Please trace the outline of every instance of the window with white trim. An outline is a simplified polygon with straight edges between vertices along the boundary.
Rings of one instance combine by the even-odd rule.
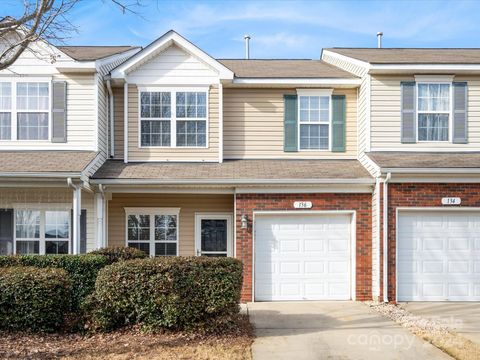
[[[451,115],[451,83],[417,83],[417,111],[418,141],[449,141],[449,126]]]
[[[68,254],[70,242],[70,223],[71,215],[69,210],[50,210],[28,209],[15,209],[15,246],[17,254]]]
[[[207,147],[207,117],[208,108],[207,104],[208,100],[207,91],[173,91],[165,90],[159,91],[141,90],[139,94],[140,98],[140,147]]]
[[[206,147],[206,92],[176,92],[176,109],[177,127],[176,125],[177,146],[198,147]]]
[[[50,97],[50,82],[46,81],[14,81],[10,82],[0,82],[0,140],[49,140]]]
[[[126,208],[127,246],[139,249],[151,256],[176,256],[178,252],[178,210],[160,209],[138,209],[134,210]]]
[[[168,147],[171,143],[171,94],[168,92],[140,92],[141,103],[140,107],[141,129],[141,146],[161,146]]]
[[[10,140],[11,138],[12,104],[12,94],[11,83],[7,82],[0,82],[0,140]]]
[[[299,95],[298,98],[299,119],[298,123],[299,129],[299,146],[300,150],[328,150],[329,148],[331,113],[330,107],[331,101],[331,97],[328,95]]]

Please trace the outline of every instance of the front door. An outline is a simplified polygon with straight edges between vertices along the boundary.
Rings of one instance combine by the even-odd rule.
[[[195,234],[196,240],[196,256],[216,256],[220,257],[233,256],[233,249],[232,214],[213,214],[203,213],[201,214],[196,214],[196,230]]]

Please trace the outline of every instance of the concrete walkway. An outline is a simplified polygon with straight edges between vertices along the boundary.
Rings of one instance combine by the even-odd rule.
[[[464,337],[476,343],[480,344],[480,302],[413,302],[411,303],[400,303],[401,306],[414,315],[420,316],[424,318],[434,320],[443,324]]]
[[[369,309],[367,305],[356,302],[284,302],[280,303],[251,303],[247,305],[247,310],[256,330],[256,339],[252,348],[253,360],[280,360],[355,359],[378,360],[401,359],[451,359],[447,355],[430,344],[423,341],[399,326]]]

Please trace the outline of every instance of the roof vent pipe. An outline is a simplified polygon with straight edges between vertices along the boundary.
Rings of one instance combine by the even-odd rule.
[[[250,35],[244,35],[245,43],[245,57],[246,59],[250,59],[250,52],[249,43],[251,38]]]
[[[382,48],[382,40],[383,32],[377,32],[377,48]]]

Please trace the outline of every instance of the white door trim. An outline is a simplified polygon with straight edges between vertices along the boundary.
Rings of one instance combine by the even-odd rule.
[[[201,220],[206,219],[223,220],[227,220],[227,256],[232,257],[234,253],[233,234],[233,214],[228,212],[195,212],[195,256],[201,256]]]
[[[264,215],[331,215],[351,215],[351,223],[350,221],[351,229],[350,234],[351,234],[350,263],[350,282],[351,300],[356,301],[356,210],[274,210],[272,211],[253,211],[252,230],[252,261],[251,265],[252,273],[252,302],[255,302],[255,221],[256,217]]]
[[[398,226],[399,214],[401,211],[406,212],[420,212],[424,211],[453,212],[457,211],[460,212],[480,212],[480,207],[450,206],[445,206],[443,207],[397,207],[395,215],[395,301],[398,302],[398,242],[399,228]]]

